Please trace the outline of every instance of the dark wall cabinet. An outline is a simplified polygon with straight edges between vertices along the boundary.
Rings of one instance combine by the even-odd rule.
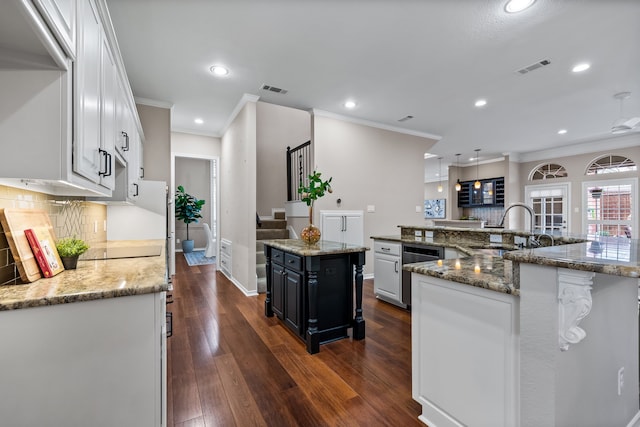
[[[331,254],[318,256],[302,256],[265,245],[265,253],[267,261],[267,294],[265,302],[265,315],[270,316],[275,315],[302,340],[306,342],[309,353],[319,352],[319,344],[348,337],[348,328],[354,328],[354,339],[364,339],[364,321],[361,317],[362,266],[364,262],[364,253]],[[356,315],[354,319],[354,266],[356,266],[356,299]]]
[[[505,191],[504,186],[504,177],[494,178],[480,180],[481,184],[480,189],[475,189],[474,185],[475,181],[466,181],[461,183],[462,187],[460,192],[458,192],[458,207],[500,207],[504,206]]]

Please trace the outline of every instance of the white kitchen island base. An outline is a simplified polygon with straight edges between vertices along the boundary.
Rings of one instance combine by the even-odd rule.
[[[517,296],[471,286],[412,272],[412,397],[422,405],[420,420],[429,425],[438,427],[463,426],[511,427],[519,424],[519,367],[518,363],[519,333],[519,302]]]

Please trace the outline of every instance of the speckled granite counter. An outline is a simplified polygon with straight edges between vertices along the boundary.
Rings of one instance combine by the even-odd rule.
[[[273,240],[267,240],[263,242],[275,248],[290,252],[302,256],[315,256],[344,253],[352,253],[370,250],[367,247],[329,241],[320,240],[317,244],[309,246],[299,239],[275,239]]]
[[[527,263],[557,267],[634,278],[640,277],[640,240],[623,238],[617,239],[612,238],[603,241],[582,243],[533,249],[528,249],[505,253],[503,257],[516,263]]]
[[[519,295],[519,281],[517,265],[500,257],[502,251],[514,251],[505,253],[511,254],[523,252],[515,243],[516,237],[527,238],[532,234],[526,231],[508,230],[500,228],[479,228],[475,229],[459,227],[425,226],[412,226],[398,225],[401,230],[400,235],[382,236],[371,236],[375,240],[381,240],[405,244],[420,244],[455,249],[462,257],[455,259],[448,259],[403,265],[403,269],[409,271],[509,294]],[[554,243],[564,247],[586,241],[582,237],[562,236],[554,238]],[[544,239],[542,244],[551,244],[551,239]]]
[[[463,258],[432,261],[403,265],[404,270],[478,287],[512,295],[519,296],[519,290],[513,286],[512,267],[510,261],[505,260],[501,257],[483,253]]]
[[[167,291],[168,287],[166,276],[166,263],[163,249],[161,256],[87,261],[79,261],[76,270],[66,270],[51,278],[41,279],[32,283],[4,286],[0,286],[0,310],[9,310],[100,299]],[[148,241],[119,241],[114,245],[164,245],[164,240],[150,240]]]

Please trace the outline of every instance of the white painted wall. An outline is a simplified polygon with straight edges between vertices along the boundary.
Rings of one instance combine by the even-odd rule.
[[[315,162],[323,178],[333,177],[332,186],[334,191],[316,202],[314,207],[315,223],[318,223],[320,210],[364,210],[364,228],[365,246],[374,247],[369,236],[399,234],[398,224],[424,224],[423,214],[424,196],[424,154],[436,142],[432,139],[398,133],[315,114],[312,119],[313,138]],[[373,251],[367,251],[364,274],[373,274]],[[366,210],[369,205],[375,206],[375,212],[371,213]],[[337,204],[339,197],[343,202]]]
[[[233,251],[232,262],[233,282],[246,294],[257,294],[256,267],[256,225],[255,221],[256,207],[256,102],[247,102],[237,115],[228,128],[222,138],[220,173],[220,213],[219,236],[232,242]]]
[[[311,139],[310,112],[263,102],[257,102],[256,109],[257,128],[256,133],[256,179],[256,196],[257,211],[260,216],[270,216],[273,208],[284,209],[284,202],[287,201],[286,156],[287,147],[293,148]]]

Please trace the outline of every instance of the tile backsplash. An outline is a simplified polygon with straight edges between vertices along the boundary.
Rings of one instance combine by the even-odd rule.
[[[88,202],[69,197],[55,196],[0,185],[0,208],[40,209],[48,213],[57,238],[76,236],[86,241],[90,246],[94,243],[106,241],[105,223],[107,215],[106,205]],[[17,284],[22,283],[4,232],[0,224],[0,285]]]

